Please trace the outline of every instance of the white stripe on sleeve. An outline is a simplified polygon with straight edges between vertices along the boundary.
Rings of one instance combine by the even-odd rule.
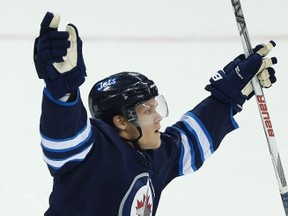
[[[65,151],[76,148],[79,144],[84,142],[91,134],[92,132],[90,123],[88,118],[88,120],[86,125],[76,136],[62,140],[50,139],[47,137],[43,137],[45,136],[41,135],[41,142],[43,146],[44,149],[52,150],[57,151]]]
[[[194,171],[192,167],[193,166],[192,162],[193,158],[192,153],[193,155],[194,151],[190,146],[187,137],[182,133],[181,132],[181,137],[183,150],[184,152],[182,154],[182,161],[180,161],[182,169],[181,172],[181,174],[185,175],[191,173],[195,172]]]
[[[93,145],[92,143],[89,147],[88,147],[83,151],[77,154],[65,159],[61,160],[55,160],[48,158],[43,154],[43,158],[44,160],[47,164],[55,169],[59,169],[65,164],[71,161],[79,161],[84,160],[84,159],[91,149]]]
[[[201,148],[204,155],[203,155],[205,160],[209,158],[212,154],[213,152],[212,144],[208,138],[206,134],[203,130],[202,128],[196,119],[192,116],[185,114],[182,118],[183,121],[187,122],[190,126],[194,130],[196,134]]]

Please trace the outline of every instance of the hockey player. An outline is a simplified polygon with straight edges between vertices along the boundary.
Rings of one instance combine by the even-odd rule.
[[[276,80],[272,66],[278,60],[265,57],[276,44],[272,41],[266,44],[259,45],[254,49],[255,53],[246,60],[242,54],[236,58],[221,70],[211,77],[209,84],[205,87],[211,94],[191,110],[187,111],[180,120],[171,126],[166,128],[164,132],[159,132],[161,119],[168,115],[168,109],[164,97],[160,95],[154,82],[141,73],[133,72],[122,72],[114,74],[96,83],[91,90],[89,96],[89,107],[92,118],[88,118],[80,96],[79,86],[85,81],[86,72],[82,54],[82,42],[74,25],[68,24],[65,31],[58,31],[59,16],[48,12],[41,23],[40,35],[35,39],[34,59],[35,65],[39,78],[44,79],[46,84],[43,92],[42,113],[40,121],[41,143],[44,159],[54,180],[53,190],[50,196],[49,208],[44,215],[49,216],[148,216],[155,215],[161,194],[164,188],[176,177],[192,173],[198,170],[209,156],[215,152],[226,134],[239,127],[232,116],[241,111],[243,103],[253,95],[253,90],[250,81],[256,74],[263,87],[270,87]]]

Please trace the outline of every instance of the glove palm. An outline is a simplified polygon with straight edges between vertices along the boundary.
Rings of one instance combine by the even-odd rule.
[[[36,70],[40,79],[44,79],[47,87],[52,95],[57,99],[63,97],[66,93],[73,92],[85,81],[86,69],[82,54],[82,42],[78,35],[77,28],[72,24],[68,24],[65,31],[58,31],[59,21],[60,23],[60,17],[49,12],[47,12],[41,23],[40,34],[36,39],[34,45],[34,59]]]

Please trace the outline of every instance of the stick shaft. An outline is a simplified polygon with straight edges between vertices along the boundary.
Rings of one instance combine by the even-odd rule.
[[[275,135],[272,125],[272,121],[271,120],[263,90],[262,89],[256,76],[252,79],[252,83],[261,119],[262,124],[265,134],[271,158],[276,176],[283,204],[285,210],[286,216],[288,216],[288,188],[283,168],[276,142]],[[250,39],[247,28],[241,5],[240,0],[231,0],[240,36],[245,55],[247,57],[253,53],[253,49],[252,48]]]

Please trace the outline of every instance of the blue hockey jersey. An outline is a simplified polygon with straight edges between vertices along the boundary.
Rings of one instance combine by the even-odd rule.
[[[42,113],[40,122],[41,144],[43,151],[43,156],[54,179],[53,188],[49,201],[50,206],[44,215],[49,216],[148,216],[155,215],[161,194],[164,188],[176,177],[192,173],[199,169],[202,165],[215,151],[226,134],[238,127],[233,117],[231,105],[223,103],[212,96],[207,97],[193,109],[184,114],[182,118],[172,126],[166,128],[165,132],[161,133],[161,145],[157,150],[138,151],[121,139],[114,129],[99,119],[89,119],[79,93],[76,100],[72,102],[63,102],[53,99],[48,90],[44,89],[42,105]]]

